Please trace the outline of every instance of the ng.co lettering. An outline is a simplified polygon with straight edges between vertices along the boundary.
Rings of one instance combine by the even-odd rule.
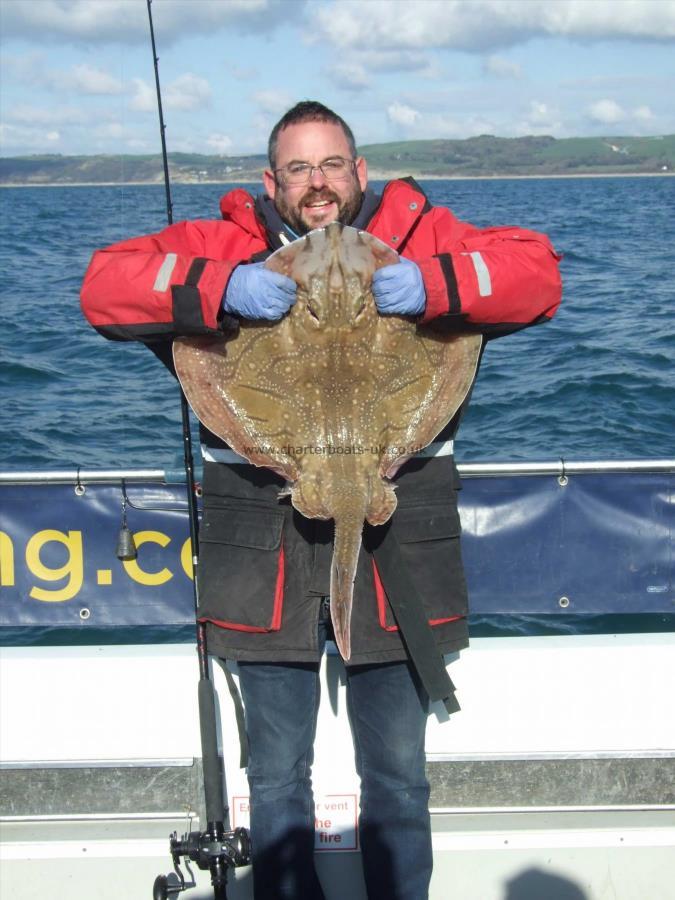
[[[5,531],[0,531],[0,588],[10,588],[16,586],[18,566],[27,571],[33,583],[28,591],[28,597],[36,601],[49,603],[69,601],[76,597],[84,585],[86,576],[85,551],[88,537],[80,530],[63,531],[50,528],[34,532],[21,547]],[[161,587],[177,575],[172,565],[175,561],[171,537],[158,530],[140,530],[133,534],[138,553],[138,559],[119,562],[110,551],[110,566],[98,567],[87,574],[101,587],[112,585],[120,578],[128,578],[138,584],[149,587]],[[189,537],[180,544],[178,570],[192,580],[192,549]],[[160,549],[161,564],[157,564],[157,552],[144,552]],[[91,535],[92,544],[101,542]],[[96,556],[100,563],[101,559],[100,549]]]

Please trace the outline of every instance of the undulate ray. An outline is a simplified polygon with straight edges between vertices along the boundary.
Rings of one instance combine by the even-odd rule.
[[[256,466],[265,466],[286,477],[293,506],[304,516],[336,521],[331,577],[331,614],[338,648],[346,661],[351,655],[350,625],[354,582],[364,520],[373,525],[384,524],[395,510],[396,500],[391,478],[408,457],[431,442],[452,417],[468,392],[478,362],[480,336],[443,334],[418,325],[412,318],[378,315],[371,291],[372,274],[381,266],[399,264],[396,252],[369,234],[334,222],[275,252],[265,265],[292,278],[297,284],[297,302],[280,323],[242,320],[238,333],[232,337],[179,338],[173,343],[177,374],[191,406],[203,424]],[[290,452],[297,447],[313,448],[313,452]]]

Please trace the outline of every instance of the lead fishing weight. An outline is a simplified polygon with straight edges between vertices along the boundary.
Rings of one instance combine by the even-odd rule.
[[[124,483],[122,483],[122,491],[123,495],[122,506],[122,524],[118,535],[116,551],[116,557],[121,561],[125,561],[136,560],[138,553],[133,534],[127,525],[126,513],[127,499]]]

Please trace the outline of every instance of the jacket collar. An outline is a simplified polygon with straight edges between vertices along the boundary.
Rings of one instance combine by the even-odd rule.
[[[353,227],[367,230],[397,251],[401,249],[421,215],[429,209],[430,205],[423,191],[411,177],[388,182],[381,196],[375,194],[370,188],[366,189],[361,209],[352,223]],[[274,251],[283,245],[282,233],[287,240],[293,240],[295,236],[288,230],[272,201],[267,195],[261,194],[255,199],[248,191],[237,187],[221,198],[220,208],[223,218],[234,223],[252,235],[263,239]]]
[[[380,204],[367,227],[369,232],[397,251],[401,251],[421,216],[429,210],[431,206],[421,187],[411,177],[392,181],[385,186]]]

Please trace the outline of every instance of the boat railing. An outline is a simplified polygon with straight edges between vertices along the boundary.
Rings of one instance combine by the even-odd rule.
[[[653,473],[675,473],[675,459],[568,460],[561,457],[555,460],[541,461],[521,461],[501,462],[495,461],[458,463],[458,470],[462,477],[549,475],[559,478],[571,475],[590,474]],[[185,474],[183,469],[101,469],[76,467],[69,469],[16,470],[0,472],[0,484],[38,484],[42,483],[57,484],[107,484],[143,482],[180,483],[185,482]]]

